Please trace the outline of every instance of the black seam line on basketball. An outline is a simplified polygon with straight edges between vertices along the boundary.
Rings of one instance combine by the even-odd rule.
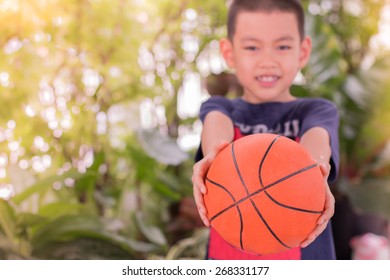
[[[243,178],[239,167],[237,161],[236,154],[235,156],[234,142],[233,142],[231,147],[231,151],[232,157],[236,171],[240,179],[241,183],[244,188],[247,195],[249,196],[250,194],[245,182]],[[274,234],[264,219],[264,218],[260,213],[252,199],[250,199],[252,205],[255,209],[258,214],[258,215],[263,222],[271,232],[274,236]],[[240,234],[240,243],[243,250],[243,238],[241,232]]]
[[[236,207],[239,215],[240,225],[240,246],[242,250],[244,250],[243,245],[242,239],[243,231],[243,226],[244,228],[243,222],[241,210],[240,209],[238,204]],[[213,181],[208,178],[206,178],[206,180],[225,191],[231,198],[235,203],[236,201],[234,197],[229,191],[227,188]],[[218,216],[213,216],[215,217],[210,218],[210,224],[214,219]]]
[[[317,211],[300,208],[295,207],[280,203],[275,199],[266,191],[265,192],[265,193],[273,202],[282,207],[293,210],[301,212],[316,214],[321,214],[324,212],[322,211]],[[262,166],[271,148],[278,138],[280,138],[280,135],[276,137],[275,138],[268,147],[265,153],[259,166],[259,173],[258,171],[260,184],[263,188],[264,187],[261,174]],[[319,165],[317,164],[314,164],[304,168],[303,172]]]
[[[248,196],[251,203],[257,214],[269,231],[274,237],[278,242],[287,248],[291,248],[282,241],[272,229],[263,216],[257,206],[252,199],[252,198],[243,178],[240,171],[235,154],[234,147],[234,142],[233,142],[231,150],[232,152],[232,156],[237,174],[238,174],[242,184]],[[273,144],[280,136],[277,136],[272,142],[268,148],[266,153],[263,158],[264,160],[264,158],[270,149],[270,148]],[[240,240],[240,244],[242,242],[241,238]],[[239,237],[242,238],[242,236]]]
[[[264,224],[272,235],[280,244],[289,249],[291,249],[291,247],[286,244],[280,239],[267,222],[263,216],[260,211],[255,204],[252,199],[250,199],[251,203],[253,206],[257,214],[263,222]],[[260,184],[264,191],[264,186],[261,179],[260,172],[262,166],[270,150],[273,145],[280,137],[280,135],[276,137],[275,137],[268,147],[263,157],[259,167],[259,172],[258,172],[260,179]]]
[[[231,148],[232,157],[236,171],[238,175],[243,186],[244,187],[247,194],[248,195],[250,194],[248,189],[242,176],[238,165],[234,149],[234,143],[233,141]]]
[[[325,211],[320,211],[305,209],[292,206],[287,205],[280,202],[275,199],[266,191],[265,192],[265,193],[271,201],[272,201],[276,204],[284,208],[289,209],[300,212],[308,213],[313,214],[321,214]]]
[[[265,188],[262,180],[261,173],[262,167],[267,156],[271,149],[271,148],[274,144],[281,136],[279,135],[276,137],[275,137],[268,147],[260,163],[258,171],[259,178],[261,187]]]
[[[246,194],[249,195],[249,191],[245,183],[244,178],[242,178],[241,172],[237,162],[236,154],[234,151],[234,141],[232,144],[232,155],[234,166],[236,170],[237,174],[240,179],[242,185],[245,189]],[[241,249],[245,250],[244,249],[243,240],[242,236],[244,231],[244,228],[242,228],[240,232],[240,241]],[[251,199],[251,204],[252,202],[253,207],[257,207],[256,206]]]
[[[272,229],[270,225],[267,222],[263,216],[260,211],[255,204],[251,198],[252,207],[253,206],[257,214],[260,218],[269,231],[276,240],[282,245],[289,249],[293,248],[289,246],[282,241]]]

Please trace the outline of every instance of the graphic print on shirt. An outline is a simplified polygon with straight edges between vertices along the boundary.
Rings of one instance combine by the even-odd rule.
[[[293,139],[297,137],[299,132],[300,126],[300,122],[297,118],[293,120],[289,120],[284,123],[280,123],[274,128],[270,128],[265,124],[260,124],[252,125],[244,124],[237,122],[235,122],[235,126],[238,127],[241,132],[245,135],[253,134],[258,133],[272,133],[285,136],[286,137],[291,138]]]

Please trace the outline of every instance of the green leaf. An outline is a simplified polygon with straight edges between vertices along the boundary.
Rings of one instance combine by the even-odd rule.
[[[188,258],[190,257],[196,259],[201,259],[206,255],[206,251],[209,234],[209,229],[203,228],[194,232],[192,236],[181,240],[177,243],[171,247],[166,255],[165,259],[170,260],[177,260],[183,258]]]
[[[43,216],[53,219],[62,216],[77,214],[81,212],[82,211],[87,210],[85,206],[81,204],[62,201],[58,201],[60,202],[56,202],[45,205],[41,207],[40,208],[38,213]]]
[[[22,192],[16,195],[12,198],[12,201],[17,204],[20,204],[31,196],[36,193],[41,193],[47,191],[51,189],[54,182],[61,182],[68,178],[71,178],[78,179],[90,176],[94,176],[95,172],[88,172],[81,174],[83,173],[76,172],[78,171],[73,169],[69,171],[60,176],[56,175],[50,176],[40,180],[39,181]]]
[[[138,136],[139,142],[147,154],[161,163],[169,165],[178,165],[183,162],[189,158],[188,154],[181,150],[178,145],[175,139],[163,135],[157,130],[138,130]]]
[[[43,226],[37,230],[33,237],[32,242],[34,246],[34,251],[38,252],[58,242],[62,243],[70,242],[82,238],[95,239],[110,243],[130,252],[136,251],[147,252],[154,250],[156,248],[151,244],[145,243],[129,239],[111,232],[106,231],[103,224],[98,217],[94,216],[80,215],[70,215],[68,216],[62,216]]]
[[[44,246],[48,243],[55,241],[65,241],[73,239],[83,234],[87,234],[93,236],[97,234],[102,229],[102,225],[97,217],[91,216],[74,216],[70,215],[68,216],[62,216],[46,224],[38,229],[34,235],[32,243],[33,243],[35,247],[39,248]]]
[[[44,217],[40,215],[35,214],[26,212],[27,213],[20,213],[17,215],[17,219],[16,219],[18,227],[26,228],[37,225],[46,221],[47,219]]]
[[[160,181],[156,180],[154,181],[156,182],[151,182],[151,185],[153,189],[161,195],[162,195],[166,198],[171,199],[169,200],[175,201],[179,200],[181,196],[178,192],[173,190],[168,186]]]
[[[0,200],[0,225],[4,233],[10,242],[13,242],[14,238],[16,237],[15,234],[16,229],[15,214],[14,210],[10,207],[8,203],[1,199]]]
[[[386,218],[390,220],[390,178],[372,178],[370,179],[365,179],[358,183],[343,182],[342,189],[347,193],[353,204],[358,210],[364,213],[374,213]]]
[[[136,217],[136,221],[139,228],[144,235],[149,241],[153,243],[161,246],[165,246],[167,245],[167,241],[164,235],[160,229],[158,227],[154,226],[146,225],[142,212],[137,212],[135,216]]]

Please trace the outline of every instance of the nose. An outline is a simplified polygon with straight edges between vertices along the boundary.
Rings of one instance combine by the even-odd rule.
[[[274,54],[272,50],[268,49],[264,49],[259,55],[258,60],[258,66],[261,68],[275,68],[277,64],[275,55]]]

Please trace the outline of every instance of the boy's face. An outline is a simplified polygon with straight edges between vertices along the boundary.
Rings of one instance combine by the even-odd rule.
[[[271,13],[259,12],[242,12],[238,15],[236,25],[236,30],[232,41],[226,39],[221,41],[220,45],[222,53],[229,67],[235,69],[237,77],[244,89],[243,99],[251,103],[272,102],[281,102],[293,100],[294,98],[290,93],[290,87],[298,71],[305,66],[309,59],[311,48],[311,40],[307,37],[301,40],[295,15],[292,13],[275,11]]]

